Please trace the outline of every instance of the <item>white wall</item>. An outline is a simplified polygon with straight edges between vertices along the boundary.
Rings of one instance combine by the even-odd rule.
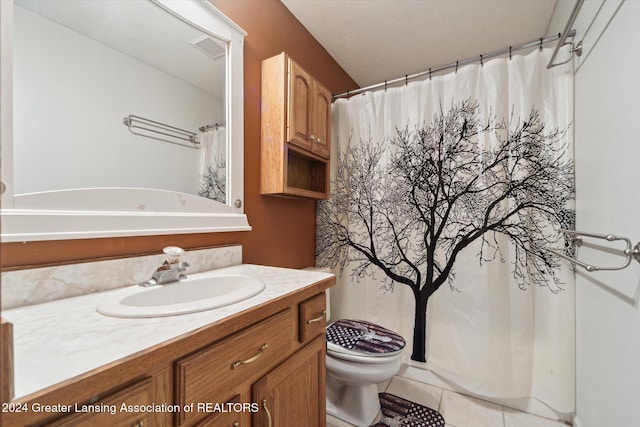
[[[202,125],[225,121],[222,101],[195,87],[126,55],[16,5],[15,10],[14,88],[14,136],[15,194],[70,188],[105,187],[138,187],[171,190],[194,194],[198,189],[198,150],[134,135],[121,122],[130,113],[193,131]]]
[[[640,138],[637,127],[640,117],[640,57],[637,46],[640,41],[640,1],[610,0],[604,3],[600,1],[586,1],[574,27],[578,30],[578,40],[584,38],[585,52],[577,63],[575,79],[575,125],[577,230],[627,236],[635,244],[640,241],[638,173],[640,162]],[[625,427],[640,426],[640,407],[637,402],[640,395],[640,311],[638,300],[640,291],[640,263],[633,261],[631,266],[621,271],[588,273],[582,269],[577,272],[576,298],[577,322],[576,348],[577,352],[576,417],[574,423],[576,427]],[[595,264],[617,265],[623,262],[621,258],[600,248],[582,247],[577,257]],[[561,6],[552,22],[550,33],[560,31],[559,24],[567,21]],[[603,246],[621,247],[604,242]],[[599,241],[589,240],[593,245]]]

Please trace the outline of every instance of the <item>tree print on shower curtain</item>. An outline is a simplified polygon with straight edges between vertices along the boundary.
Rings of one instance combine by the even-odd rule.
[[[468,99],[453,103],[447,111],[442,108],[432,116],[431,122],[420,127],[397,129],[390,139],[352,141],[338,158],[331,199],[318,204],[318,233],[317,256],[324,265],[344,267],[348,263],[354,265],[353,276],[362,277],[379,271],[384,274],[384,287],[391,290],[397,283],[410,287],[415,301],[412,360],[425,362],[426,303],[437,289],[446,283],[453,288],[454,267],[458,255],[474,241],[481,243],[477,258],[480,263],[502,258],[503,249],[498,245],[499,235],[507,236],[515,251],[512,273],[519,288],[524,290],[533,285],[547,286],[552,293],[559,289],[558,260],[546,247],[564,247],[568,253],[571,249],[558,230],[574,228],[575,214],[570,204],[574,194],[573,162],[565,152],[569,146],[566,129],[548,129],[541,120],[538,111],[532,108],[527,117],[517,117],[480,119],[478,101]],[[385,158],[383,144],[391,144]]]
[[[209,165],[204,173],[200,177],[200,188],[198,192],[199,196],[208,198],[224,204],[226,201],[226,163],[223,158],[214,165]]]

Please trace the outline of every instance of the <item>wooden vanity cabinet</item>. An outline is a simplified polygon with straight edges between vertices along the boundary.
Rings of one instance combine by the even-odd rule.
[[[35,405],[68,405],[67,413],[35,412],[1,414],[0,425],[8,427],[28,425],[39,426],[96,426],[100,425],[138,427],[160,426],[201,427],[292,426],[325,427],[325,289],[335,283],[335,278],[317,284],[202,328],[172,341],[146,350],[141,353],[22,399],[18,402],[31,408]],[[180,409],[154,412],[120,411],[122,404],[143,407],[147,405],[165,405]],[[76,408],[92,404],[105,408],[116,407],[116,412],[86,413]],[[184,410],[192,404],[192,410]]]
[[[330,122],[331,93],[308,72],[301,67],[284,52],[274,57],[264,60],[262,64],[261,145],[261,194],[317,199],[327,199],[329,194]]]

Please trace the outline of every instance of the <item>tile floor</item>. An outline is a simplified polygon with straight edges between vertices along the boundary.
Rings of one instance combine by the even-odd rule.
[[[439,411],[446,421],[446,427],[568,427],[563,421],[551,420],[515,410],[428,384],[410,380],[402,377],[396,376],[386,384],[382,384],[378,387],[380,392],[387,392]],[[327,427],[353,427],[351,425],[327,414]]]

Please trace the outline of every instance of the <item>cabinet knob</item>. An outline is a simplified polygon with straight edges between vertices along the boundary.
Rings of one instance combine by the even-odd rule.
[[[311,134],[310,137],[310,141],[315,142],[316,140],[316,139],[315,135]]]
[[[145,424],[143,420],[141,420],[137,422],[131,427],[145,427]]]

